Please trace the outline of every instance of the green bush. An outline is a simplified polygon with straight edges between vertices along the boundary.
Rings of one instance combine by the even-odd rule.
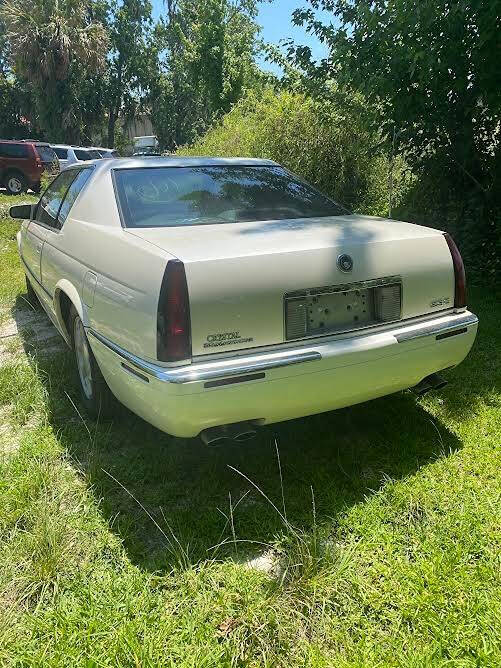
[[[252,92],[223,117],[222,121],[191,146],[179,148],[178,154],[199,155],[261,157],[275,160],[314,185],[350,209],[372,215],[388,215],[389,160],[383,151],[380,137],[370,129],[363,98],[354,96],[343,103],[314,100],[301,94],[286,91],[278,93],[271,88],[260,94]],[[403,161],[399,158],[394,166],[393,189],[393,202],[398,204],[407,189]]]
[[[472,187],[471,180],[464,174],[462,192],[458,186],[458,174],[451,174],[444,162],[437,159],[429,162],[426,170],[423,169],[396,208],[393,214],[396,218],[446,231],[451,234],[459,248],[465,264],[468,283],[498,283],[501,275],[501,217],[499,205],[499,193],[482,193],[479,188]]]

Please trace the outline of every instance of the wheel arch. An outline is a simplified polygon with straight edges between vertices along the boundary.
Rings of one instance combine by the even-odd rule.
[[[57,284],[54,293],[54,308],[56,316],[61,332],[67,343],[71,347],[73,346],[72,335],[69,326],[69,316],[72,305],[74,307],[83,323],[87,325],[86,310],[78,292],[74,285],[68,279],[61,279]]]

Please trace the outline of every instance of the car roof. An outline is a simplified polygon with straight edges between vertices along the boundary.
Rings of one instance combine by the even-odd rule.
[[[49,146],[49,144],[45,142],[42,142],[38,140],[34,140],[30,139],[26,140],[20,139],[9,140],[5,139],[0,139],[1,144],[2,143],[15,144],[23,143],[21,144],[26,144],[45,145]]]
[[[265,159],[240,157],[236,158],[211,157],[161,156],[136,156],[128,158],[116,158],[103,161],[99,167],[99,172],[109,171],[116,169],[150,168],[161,167],[193,167],[216,166],[278,166],[278,163]]]
[[[96,148],[94,147],[86,147],[74,145],[60,144],[52,143],[54,144],[50,144],[51,147],[81,150],[90,150]]]

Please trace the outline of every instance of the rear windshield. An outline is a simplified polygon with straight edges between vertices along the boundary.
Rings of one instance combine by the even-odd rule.
[[[119,169],[114,171],[124,222],[127,227],[160,227],[228,223],[334,216],[346,214],[346,210],[279,166],[239,166],[180,167]]]
[[[74,153],[77,159],[80,160],[88,160],[92,159],[92,158],[89,151],[78,149],[74,149]]]
[[[51,147],[47,146],[36,145],[36,149],[39,155],[42,162],[53,162],[57,160],[56,156],[53,149]]]

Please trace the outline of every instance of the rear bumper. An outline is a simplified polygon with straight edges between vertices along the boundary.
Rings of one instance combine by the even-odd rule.
[[[413,386],[429,374],[457,364],[468,354],[476,335],[478,318],[467,311],[459,314],[449,314],[412,324],[401,325],[378,333],[366,333],[353,337],[325,339],[306,345],[274,351],[226,358],[172,368],[162,367],[134,356],[92,330],[88,329],[89,341],[105,379],[116,397],[132,410],[162,430],[177,436],[195,436],[204,428],[246,420],[258,420],[262,423],[270,423],[326,411],[361,402]]]

